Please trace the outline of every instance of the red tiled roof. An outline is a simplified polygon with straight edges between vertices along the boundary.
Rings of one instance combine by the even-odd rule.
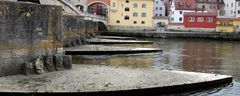
[[[209,12],[201,13],[203,12],[184,12],[184,16],[217,16],[217,13]]]
[[[175,3],[175,9],[178,10],[195,10],[196,8],[196,4],[195,0],[175,0],[174,5]]]
[[[176,8],[174,9],[179,10],[193,10],[202,11],[206,11],[203,9],[197,8],[197,4],[196,4],[195,0],[175,0],[174,3]]]

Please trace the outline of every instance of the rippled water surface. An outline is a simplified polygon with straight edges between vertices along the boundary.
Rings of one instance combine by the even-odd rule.
[[[149,40],[153,40],[155,43],[152,45],[140,45],[136,44],[126,45],[118,45],[116,46],[137,47],[152,47],[159,48],[163,49],[163,53],[150,53],[144,54],[124,55],[102,56],[77,56],[73,57],[73,63],[78,64],[100,64],[116,66],[128,66],[133,68],[137,68],[141,67],[146,68],[153,68],[164,69],[179,70],[199,72],[210,73],[214,73],[228,75],[232,75],[234,78],[234,82],[226,87],[211,89],[205,91],[195,92],[188,92],[183,95],[199,95],[203,96],[207,95],[216,96],[240,96],[240,41],[219,41],[213,40],[191,39],[146,39]]]

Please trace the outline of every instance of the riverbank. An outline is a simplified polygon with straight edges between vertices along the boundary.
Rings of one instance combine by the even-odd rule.
[[[139,94],[145,92],[144,94],[149,94],[148,92],[155,92],[162,93],[175,92],[173,89],[177,91],[184,91],[202,88],[209,87],[232,82],[232,77],[224,75],[209,74],[201,73],[188,72],[178,71],[160,70],[154,69],[141,69],[139,68],[135,69],[124,67],[103,66],[99,65],[73,65],[73,70],[67,70],[56,72],[47,73],[42,75],[31,75],[27,76],[23,75],[19,75],[3,77],[0,78],[0,91],[3,92],[82,92],[85,94],[93,94],[95,92],[99,92],[102,94],[109,94],[101,91],[106,91],[114,94],[114,92],[119,91],[124,92],[120,94],[132,94],[135,92]],[[93,92],[93,93],[85,93],[87,92]]]
[[[103,32],[99,33],[102,35],[111,36],[124,36],[135,37],[152,38],[200,38],[207,39],[224,40],[240,40],[240,34],[238,33],[231,33],[209,32],[174,32],[168,31],[164,32],[154,31],[106,31],[108,32]]]

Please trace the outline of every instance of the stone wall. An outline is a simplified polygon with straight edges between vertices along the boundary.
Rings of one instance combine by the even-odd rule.
[[[154,28],[153,27],[139,26],[110,26],[110,31],[119,31],[117,30],[124,31],[137,31],[138,30],[140,31],[147,30],[145,31],[150,30],[154,30]]]
[[[67,15],[63,15],[62,18],[63,27],[64,39],[64,47],[70,47],[82,45],[86,44],[86,38],[90,38],[94,37],[96,32],[98,32],[98,26],[97,22],[95,22],[91,20],[84,20],[84,18],[83,16]]]
[[[51,53],[54,54],[62,52],[62,36],[61,20],[62,8],[58,6],[43,5],[27,3],[20,3],[14,2],[0,1],[0,76],[2,76],[22,73],[22,69],[23,63],[30,60],[47,53]]]
[[[63,27],[64,39],[64,45],[65,47],[69,47],[79,45],[84,44],[85,34],[85,24],[84,17],[80,16],[68,15],[63,15],[62,18]]]

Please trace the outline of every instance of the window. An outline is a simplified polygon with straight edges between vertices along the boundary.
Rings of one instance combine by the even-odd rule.
[[[233,7],[233,3],[231,3],[231,7]]]
[[[117,19],[116,23],[120,23],[119,19],[118,21]]]
[[[155,10],[158,10],[158,7],[155,7]]]
[[[158,1],[156,1],[156,4],[158,4]]]
[[[233,10],[231,10],[231,14],[233,14]]]
[[[129,3],[129,0],[126,0],[126,3]]]
[[[179,21],[182,21],[182,17],[181,18],[180,16]]]
[[[238,2],[238,7],[240,7],[240,2]]]
[[[203,4],[202,9],[205,9],[205,5],[204,6]]]
[[[240,14],[240,10],[238,10],[238,14]]]
[[[132,22],[135,24],[137,24],[137,21]]]
[[[159,10],[162,10],[162,8],[161,6]]]
[[[137,3],[134,3],[133,7],[136,8],[138,7]]]
[[[155,14],[155,17],[159,16],[157,15],[159,14]]]
[[[112,7],[115,7],[115,3],[114,1]]]
[[[182,11],[178,12],[181,14],[182,14]]]
[[[142,17],[146,17],[146,13],[144,11],[141,15]]]
[[[138,15],[137,11],[136,13],[135,11],[133,14],[134,17],[137,17]]]
[[[171,18],[171,21],[174,21],[174,18]]]
[[[207,17],[206,20],[206,22],[213,22],[213,18],[211,17]]]
[[[159,16],[162,16],[162,14],[159,14]]]
[[[146,4],[144,2],[142,5],[142,8],[146,8]]]
[[[203,17],[198,17],[198,22],[203,22]]]
[[[129,20],[129,16],[125,16],[124,18],[125,20]]]
[[[126,12],[130,11],[130,10],[127,6],[125,9]]]
[[[189,17],[188,20],[188,22],[194,22],[195,21],[194,17]]]
[[[145,24],[145,21],[142,21],[141,24]]]

